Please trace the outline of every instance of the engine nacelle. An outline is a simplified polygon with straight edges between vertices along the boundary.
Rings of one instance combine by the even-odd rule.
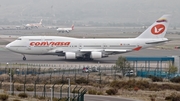
[[[65,59],[76,59],[76,53],[72,52],[66,52],[65,55]]]
[[[102,58],[102,52],[91,52],[91,56],[89,56],[93,59]]]

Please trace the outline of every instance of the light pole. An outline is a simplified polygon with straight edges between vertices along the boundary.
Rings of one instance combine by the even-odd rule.
[[[12,75],[11,71],[11,67],[10,70],[10,74],[9,72],[10,78],[10,93],[11,95],[12,85],[11,87],[12,78],[11,73]],[[7,61],[7,68],[9,64]]]
[[[18,76],[19,74],[19,69],[18,68],[16,69]]]
[[[56,72],[56,68],[54,68],[54,75]]]
[[[70,101],[70,78],[66,78],[68,79],[68,101]]]
[[[51,92],[51,100],[49,101],[53,101],[52,98],[52,87],[50,88]]]

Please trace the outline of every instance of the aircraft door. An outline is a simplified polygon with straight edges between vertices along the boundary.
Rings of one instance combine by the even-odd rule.
[[[82,49],[82,44],[80,43],[79,45],[79,49]]]
[[[104,42],[102,47],[104,48],[102,49],[105,49],[107,48],[107,46]]]
[[[31,42],[29,40],[25,41],[28,42],[25,44],[28,44],[26,48],[27,51],[31,51],[32,47],[35,47],[30,45]]]

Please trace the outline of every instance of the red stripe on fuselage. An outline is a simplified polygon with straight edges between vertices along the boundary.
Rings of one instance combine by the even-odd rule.
[[[135,51],[139,51],[142,47],[143,46],[139,46],[133,49]]]

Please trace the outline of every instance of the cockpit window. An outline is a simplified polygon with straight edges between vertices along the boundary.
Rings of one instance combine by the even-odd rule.
[[[19,40],[23,40],[20,38],[16,39]]]

